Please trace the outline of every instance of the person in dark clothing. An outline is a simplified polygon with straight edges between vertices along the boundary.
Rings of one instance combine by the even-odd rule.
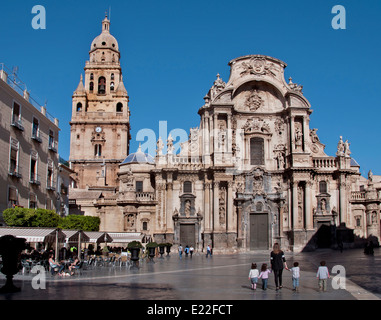
[[[285,257],[284,253],[280,248],[279,244],[275,243],[273,247],[273,251],[272,251],[270,256],[271,268],[274,273],[275,283],[276,287],[276,291],[277,291],[282,288],[282,276],[283,268],[287,268],[286,260]]]

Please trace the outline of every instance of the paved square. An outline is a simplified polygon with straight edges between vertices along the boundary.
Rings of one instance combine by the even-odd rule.
[[[15,285],[21,287],[21,292],[17,293],[0,295],[0,300],[168,300],[227,300],[352,300],[359,299],[372,300],[381,298],[380,284],[381,280],[380,261],[380,249],[376,249],[374,256],[366,256],[361,249],[345,250],[341,252],[327,249],[313,252],[295,254],[286,252],[287,263],[290,268],[294,261],[298,261],[301,269],[300,289],[298,293],[292,291],[291,271],[283,270],[283,287],[279,292],[275,291],[274,279],[271,273],[269,280],[268,290],[263,291],[260,284],[254,292],[251,287],[248,275],[252,261],[256,262],[259,268],[262,263],[269,263],[270,251],[263,251],[226,255],[215,255],[211,258],[206,258],[204,254],[196,254],[192,258],[184,256],[180,259],[176,253],[172,252],[169,258],[155,258],[155,263],[141,262],[139,269],[129,269],[125,267],[113,266],[97,267],[92,270],[84,270],[82,274],[64,278],[52,277],[50,273],[46,273],[46,289],[36,290],[32,288],[32,279],[34,274],[17,274],[14,279]],[[332,272],[327,292],[319,292],[316,271],[321,260],[326,260],[330,273],[335,265],[344,266],[346,275],[345,281],[346,289],[333,289],[332,283],[336,274]],[[1,287],[5,282],[5,276],[1,273],[0,282]]]

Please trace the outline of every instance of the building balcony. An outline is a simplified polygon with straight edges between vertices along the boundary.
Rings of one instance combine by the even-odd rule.
[[[38,142],[38,143],[42,143],[42,139],[40,137],[39,133],[35,132],[33,132],[31,136],[31,140],[32,139]]]
[[[21,131],[24,131],[24,127],[23,126],[22,121],[19,115],[13,115],[11,125],[12,126],[17,129]]]
[[[57,143],[54,141],[49,141],[49,144],[48,149],[53,152],[57,153]]]
[[[137,202],[138,201],[154,201],[155,199],[155,193],[153,192],[136,192],[135,194]]]
[[[46,189],[49,191],[55,191],[56,189],[55,185],[56,185],[55,181],[48,181],[47,184]]]
[[[21,172],[21,167],[19,166],[11,165],[9,169],[9,170],[8,174],[12,177],[18,178],[18,179],[22,177]]]
[[[29,182],[30,184],[39,186],[41,184],[40,180],[40,176],[34,173],[31,173]]]

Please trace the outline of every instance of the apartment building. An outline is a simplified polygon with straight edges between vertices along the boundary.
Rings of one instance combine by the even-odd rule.
[[[45,106],[39,105],[29,94],[24,83],[13,73],[2,64],[0,64],[0,180],[0,225],[2,222],[2,213],[4,209],[17,206],[31,208],[44,208],[59,211],[59,196],[57,192],[57,182],[59,164],[58,145],[59,131],[58,120],[48,113]]]

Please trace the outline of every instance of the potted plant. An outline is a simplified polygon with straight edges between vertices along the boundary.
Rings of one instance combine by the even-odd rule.
[[[155,251],[158,246],[159,245],[155,242],[149,242],[151,243],[147,243],[146,247],[148,250],[149,251],[148,254],[150,261],[153,262],[153,259],[155,255]]]
[[[168,257],[171,249],[172,244],[170,243],[166,243],[166,249],[167,255]]]
[[[20,269],[20,257],[21,251],[26,248],[26,238],[17,238],[12,235],[5,235],[0,238],[0,254],[2,257],[2,261],[3,265],[1,269],[1,272],[6,275],[6,282],[4,286],[0,290],[1,293],[11,293],[20,291],[21,289],[13,285],[13,275],[17,273]]]
[[[163,259],[163,256],[165,248],[167,244],[165,243],[161,243],[157,245],[159,246],[159,252],[161,256],[160,258]]]
[[[136,267],[137,267],[137,263],[139,260],[139,254],[141,247],[142,249],[142,244],[138,241],[133,241],[129,243],[128,242],[127,248],[130,250],[131,254],[131,261],[133,261],[133,266]]]

